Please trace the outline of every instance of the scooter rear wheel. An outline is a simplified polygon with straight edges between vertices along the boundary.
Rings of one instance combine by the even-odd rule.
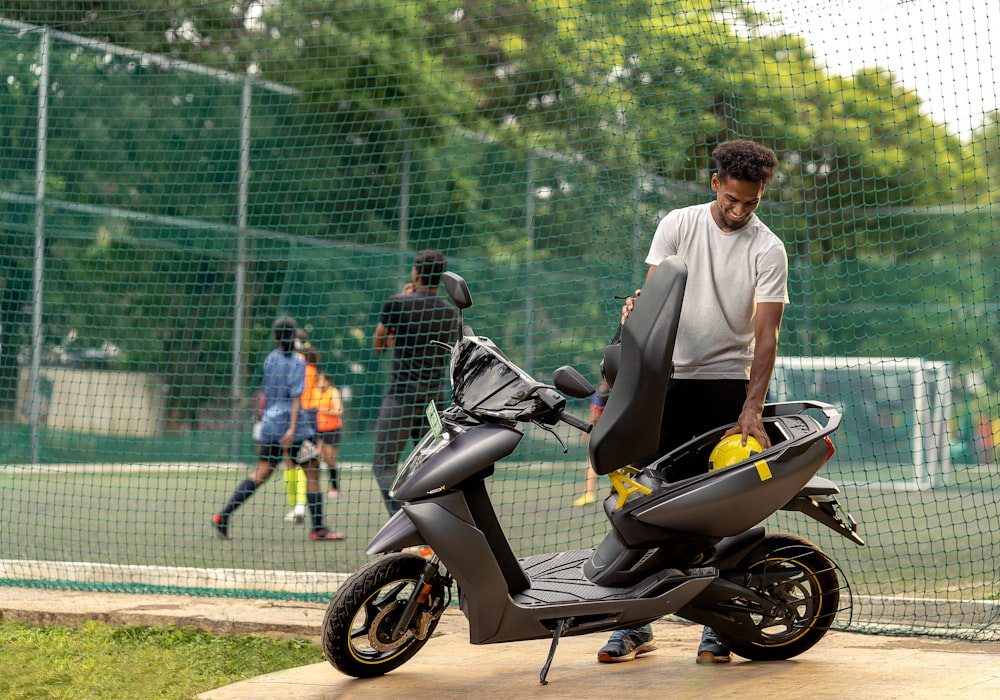
[[[342,673],[359,678],[377,677],[397,668],[414,656],[424,645],[436,627],[444,608],[443,584],[435,584],[426,602],[421,604],[411,624],[398,635],[392,633],[427,564],[421,556],[397,553],[388,555],[367,564],[346,580],[341,586],[327,608],[322,627],[321,642],[325,658]]]
[[[743,559],[738,567],[723,575],[739,575],[740,582],[774,602],[772,610],[766,612],[755,601],[738,599],[732,602],[744,610],[736,613],[727,605],[727,612],[741,623],[738,635],[732,630],[715,629],[720,642],[737,655],[752,660],[784,660],[801,654],[816,644],[831,627],[840,607],[841,585],[837,574],[838,568],[817,546],[804,539],[790,535],[767,535],[762,543]]]

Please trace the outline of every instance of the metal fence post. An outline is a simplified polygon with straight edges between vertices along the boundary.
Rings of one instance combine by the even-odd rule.
[[[43,338],[42,316],[44,281],[45,204],[46,190],[45,186],[48,109],[48,86],[50,62],[51,36],[47,27],[40,30],[40,68],[38,84],[38,121],[36,135],[35,220],[32,295],[32,350],[30,376],[31,392],[29,419],[30,423],[31,461],[32,466],[39,464],[39,427],[41,406],[40,373]]]
[[[238,461],[241,432],[238,428],[242,425],[243,391],[243,345],[247,264],[248,193],[250,169],[251,119],[253,88],[251,77],[247,73],[244,77],[241,95],[241,109],[238,182],[236,263],[234,293],[234,312],[231,391],[232,422],[230,456],[233,462]]]
[[[533,326],[534,304],[534,281],[535,217],[536,196],[535,187],[535,179],[537,163],[537,156],[533,151],[529,151],[527,162],[525,216],[526,240],[525,271],[525,321],[524,354],[523,368],[530,374],[533,370],[534,348],[534,330]]]

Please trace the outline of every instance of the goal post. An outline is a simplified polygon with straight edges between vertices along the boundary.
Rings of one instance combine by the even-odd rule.
[[[784,401],[807,398],[825,401],[839,406],[844,414],[842,427],[835,441],[845,463],[855,470],[862,465],[877,469],[877,474],[863,474],[866,481],[906,481],[905,486],[924,489],[950,485],[952,465],[949,444],[949,429],[954,413],[950,363],[918,358],[845,357],[778,357],[771,383],[771,400]]]

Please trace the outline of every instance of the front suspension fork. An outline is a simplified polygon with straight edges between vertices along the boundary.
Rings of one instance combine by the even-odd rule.
[[[439,578],[439,559],[435,553],[426,563],[416,584],[404,607],[399,619],[393,629],[392,638],[397,639],[410,627],[421,606],[426,605],[433,589],[435,580]]]

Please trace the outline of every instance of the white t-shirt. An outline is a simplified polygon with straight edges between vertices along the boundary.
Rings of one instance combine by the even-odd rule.
[[[787,304],[787,256],[781,240],[754,215],[747,224],[734,232],[725,232],[715,223],[710,210],[712,202],[671,211],[659,222],[645,263],[657,266],[667,256],[676,255],[688,266],[688,276],[673,358],[674,377],[685,379],[749,379],[754,347],[754,317],[757,302],[778,302]]]

